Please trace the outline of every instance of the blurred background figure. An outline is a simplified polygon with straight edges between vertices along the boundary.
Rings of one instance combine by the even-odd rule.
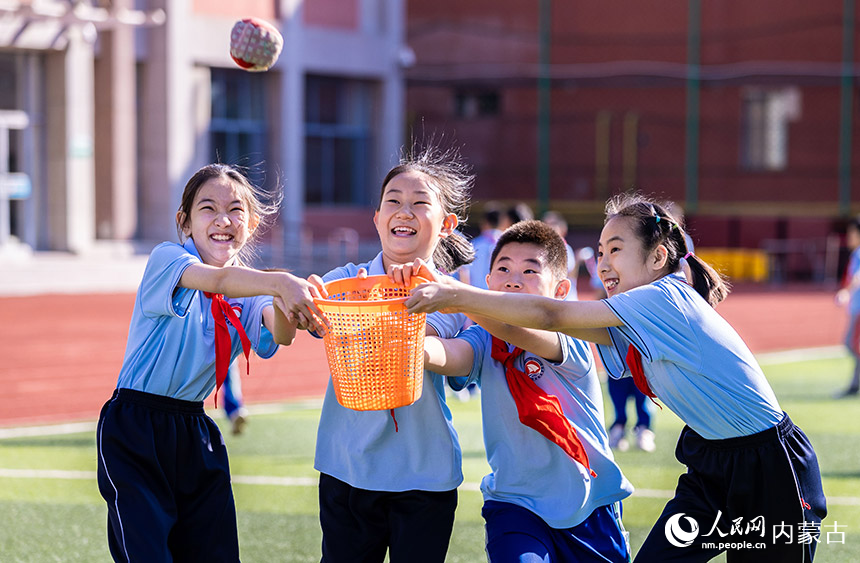
[[[475,260],[471,263],[459,269],[461,281],[480,288],[487,289],[486,277],[489,272],[490,260],[493,250],[501,233],[500,224],[502,220],[502,208],[495,202],[489,202],[484,205],[480,225],[480,233],[470,241],[475,251]]]
[[[600,279],[595,252],[592,247],[583,247],[577,251],[577,261],[585,267],[589,277],[589,284],[594,293],[594,299],[603,299],[606,295],[602,280]]]
[[[231,431],[233,435],[238,435],[242,434],[247,424],[248,412],[244,406],[241,388],[241,380],[238,367],[238,360],[235,360],[230,366],[224,383],[222,386],[222,398],[224,411],[231,424]]]
[[[637,420],[633,430],[633,434],[638,448],[647,452],[652,452],[656,449],[654,433],[651,429],[650,409],[647,398],[636,386],[632,377],[626,377],[619,379],[607,377],[607,385],[609,394],[615,413],[615,418],[609,430],[609,446],[622,452],[628,450],[630,445],[626,433],[627,415],[626,411],[628,399],[632,397],[635,405]]]
[[[500,230],[503,231],[509,227],[521,221],[530,220],[534,219],[534,213],[531,208],[525,202],[517,202],[509,207],[502,219],[500,226]]]
[[[568,277],[571,283],[571,288],[565,300],[578,300],[577,283],[578,273],[580,264],[573,249],[567,241],[568,228],[568,224],[566,220],[560,213],[550,210],[543,214],[542,221],[552,227],[561,237],[565,244],[567,253]]]
[[[488,201],[483,207],[480,224],[480,233],[470,241],[475,251],[475,257],[472,262],[459,268],[457,272],[461,281],[480,288],[487,289],[486,278],[489,272],[491,256],[497,241],[502,232],[500,227],[506,214],[505,210],[496,201]],[[475,383],[471,383],[465,388],[458,390],[449,389],[459,400],[465,402],[480,392],[479,388]]]
[[[857,396],[860,389],[860,217],[855,217],[848,225],[846,231],[846,244],[850,251],[850,255],[841,286],[836,295],[836,301],[841,306],[847,306],[849,315],[848,328],[845,337],[845,344],[854,358],[855,362],[852,377],[847,388],[836,393],[835,398],[841,398]]]

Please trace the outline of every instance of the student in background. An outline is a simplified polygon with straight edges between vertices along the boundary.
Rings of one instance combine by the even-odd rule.
[[[502,220],[503,211],[496,202],[488,202],[483,207],[480,225],[480,234],[470,241],[476,254],[474,260],[469,264],[460,268],[461,274],[460,278],[463,282],[478,287],[487,289],[486,277],[489,272],[490,257],[497,241],[502,232],[499,227]]]
[[[854,366],[852,376],[847,387],[836,394],[834,398],[856,397],[860,391],[860,217],[856,217],[848,225],[846,231],[846,244],[851,251],[842,284],[836,295],[836,302],[841,306],[847,306],[849,315],[848,328],[845,335],[844,343],[854,359]]]
[[[571,283],[571,287],[566,298],[568,300],[578,300],[577,282],[579,266],[577,255],[567,241],[566,238],[568,231],[568,223],[560,213],[550,210],[543,215],[542,221],[554,229],[559,235],[564,243],[566,251],[568,274],[567,276]]]

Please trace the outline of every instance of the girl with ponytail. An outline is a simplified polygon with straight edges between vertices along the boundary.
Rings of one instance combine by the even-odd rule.
[[[323,562],[360,561],[383,563],[387,552],[391,561],[444,563],[457,505],[457,488],[463,480],[459,442],[445,398],[442,375],[424,371],[422,397],[413,404],[388,411],[354,411],[339,405],[330,380],[321,411],[314,466],[320,473],[319,493]],[[455,151],[444,152],[432,147],[404,158],[386,175],[373,219],[383,249],[371,262],[341,266],[323,276],[323,282],[350,277],[387,274],[391,268],[420,259],[428,262],[440,277],[473,260],[474,253],[469,242],[456,229],[465,218],[473,179]],[[454,337],[468,321],[462,314],[446,315],[439,313],[427,316],[427,334],[444,338]]]
[[[533,295],[490,292],[443,278],[416,288],[406,304],[409,312],[458,311],[525,327],[556,331],[595,342],[609,377],[631,376],[642,392],[666,405],[685,422],[675,455],[688,471],[679,479],[674,498],[670,500],[634,560],[638,562],[707,561],[728,548],[730,561],[812,561],[826,505],[817,458],[810,441],[781,408],[757,361],[738,334],[712,307],[727,297],[729,286],[713,268],[688,250],[683,228],[664,206],[640,195],[621,195],[609,201],[599,243],[598,270],[608,297],[599,301],[561,301]],[[787,541],[770,532],[783,523],[814,531],[815,541],[807,543]],[[726,537],[731,532],[731,542],[722,543],[718,538]],[[683,271],[684,261],[689,268],[689,281]]]

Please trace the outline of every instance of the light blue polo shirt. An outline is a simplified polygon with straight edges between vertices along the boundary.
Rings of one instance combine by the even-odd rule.
[[[215,388],[215,361],[214,322],[211,311],[211,300],[205,297],[202,291],[178,287],[179,281],[187,266],[202,263],[193,241],[189,239],[184,246],[166,241],[154,248],[147,263],[137,294],[130,324],[126,351],[117,384],[117,388],[126,388],[188,401],[203,401]],[[238,315],[257,355],[263,358],[271,357],[279,348],[271,334],[262,324],[262,312],[272,301],[271,295],[226,300]],[[232,341],[231,360],[236,358],[242,351],[241,342],[235,329],[228,323]]]
[[[490,229],[482,232],[470,241],[474,249],[474,260],[463,268],[468,269],[470,285],[483,289],[487,289],[486,277],[489,272],[491,266],[490,261],[497,242],[502,233],[500,229]]]
[[[638,287],[603,300],[624,324],[608,329],[613,345],[597,347],[608,375],[616,379],[630,374],[625,362],[629,344],[633,344],[641,353],[644,372],[651,388],[658,398],[701,436],[711,440],[747,436],[773,427],[781,421],[784,415],[770,386],[751,352],[737,333],[685,280],[682,274],[672,274],[647,285]]]
[[[857,275],[860,270],[860,247],[859,247],[851,252],[847,265],[845,276],[845,280],[849,282]],[[860,287],[851,293],[848,307],[849,313],[852,317],[860,315]]]
[[[590,465],[598,477],[592,478],[585,467],[571,459],[562,449],[535,430],[520,422],[516,405],[507,384],[503,365],[491,358],[492,336],[480,326],[473,325],[456,337],[468,341],[474,351],[474,361],[468,381],[480,383],[484,442],[492,472],[483,478],[481,485],[484,501],[493,500],[515,504],[534,512],[552,528],[565,529],[581,524],[596,508],[624,499],[632,493],[633,488],[614,461],[604,424],[603,399],[593,358],[588,344],[559,333],[563,356],[561,363],[552,362],[526,351],[515,360],[515,367],[525,371],[527,363],[532,378],[540,388],[558,398],[564,413],[575,429],[587,453]]]
[[[398,430],[389,410],[373,411],[357,411],[343,407],[337,401],[330,377],[324,399],[318,432],[314,468],[358,488],[376,491],[398,492],[410,490],[447,491],[457,488],[463,479],[461,465],[462,457],[457,434],[453,426],[451,413],[446,403],[442,375],[424,370],[422,397],[411,405],[394,409]],[[331,271],[322,278],[325,282],[356,276],[360,268],[365,268],[369,275],[384,275],[381,252],[372,262],[356,265],[351,263]],[[454,337],[465,323],[465,315],[427,314],[427,323],[442,337]]]

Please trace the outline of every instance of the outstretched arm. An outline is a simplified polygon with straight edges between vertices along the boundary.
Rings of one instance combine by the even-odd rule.
[[[186,268],[178,284],[182,287],[222,294],[229,297],[247,297],[261,295],[272,295],[277,306],[290,318],[306,318],[316,330],[324,331],[326,327],[325,316],[312,300],[316,297],[323,297],[324,288],[286,272],[274,271],[263,271],[237,266],[219,268],[201,264],[194,264]]]
[[[844,284],[842,288],[837,291],[836,298],[836,303],[841,306],[845,306],[849,303],[851,295],[860,288],[860,269]]]
[[[404,304],[409,312],[463,312],[470,315],[478,315],[516,326],[562,332],[581,338],[580,329],[599,329],[622,324],[609,307],[599,301],[564,301],[536,295],[506,293],[484,290],[466,285],[449,278],[441,278],[436,281],[418,286]],[[597,333],[589,332],[591,336],[597,338]]]
[[[508,324],[491,318],[478,315],[469,315],[470,318],[494,336],[517,347],[554,362],[559,362],[562,358],[562,350],[558,335],[556,332],[525,328]]]
[[[610,346],[611,342],[608,332],[603,328],[597,329],[567,329],[563,331],[550,331],[526,328],[514,325],[487,317],[469,313],[470,318],[493,335],[507,342],[548,360],[559,362],[562,358],[561,344],[555,332],[561,332],[578,339]]]
[[[462,339],[444,339],[433,336],[426,336],[424,342],[424,359],[425,369],[447,376],[455,377],[468,376],[471,371],[474,360],[474,351],[469,343]]]
[[[288,346],[293,342],[296,332],[298,326],[298,322],[289,320],[282,310],[276,304],[271,307],[266,307],[263,311],[263,319],[264,325],[272,334],[275,342],[281,345]]]

